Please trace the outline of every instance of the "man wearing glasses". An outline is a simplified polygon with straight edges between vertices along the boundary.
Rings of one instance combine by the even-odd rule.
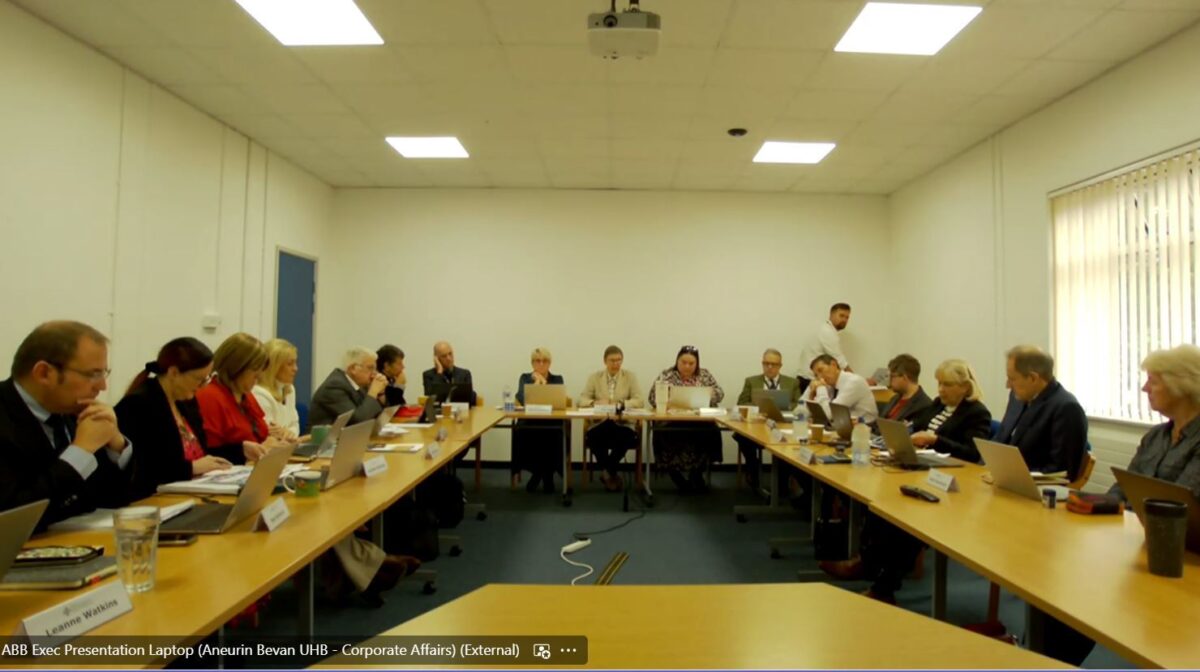
[[[921,370],[920,362],[910,354],[899,354],[888,363],[889,381],[888,386],[896,395],[884,407],[880,413],[881,417],[891,420],[907,421],[932,405],[932,400],[921,387],[918,381]]]
[[[787,392],[790,400],[788,408],[779,410],[786,411],[796,407],[802,391],[796,379],[781,374],[782,356],[778,350],[769,347],[763,354],[761,364],[763,374],[747,377],[737,401],[739,405],[751,404],[754,390],[781,390]],[[761,491],[760,478],[761,461],[758,444],[735,433],[734,438],[747,466],[747,482],[754,491]]]
[[[39,527],[101,507],[120,507],[127,503],[128,471],[133,448],[119,430],[113,408],[96,397],[108,387],[107,337],[90,326],[69,320],[43,323],[25,338],[14,355],[10,379],[0,382],[0,511],[43,499],[50,501]]]

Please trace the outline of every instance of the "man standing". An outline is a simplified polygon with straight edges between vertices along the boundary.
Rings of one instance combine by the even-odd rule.
[[[827,355],[833,358],[843,371],[852,371],[841,347],[840,340],[840,331],[844,330],[848,324],[852,308],[847,303],[835,303],[830,309],[828,319],[804,345],[801,350],[801,366],[806,366],[822,355]],[[811,382],[806,369],[802,369],[799,375],[800,389],[803,394]]]
[[[889,387],[896,395],[886,405],[880,413],[880,417],[891,420],[907,421],[931,405],[932,401],[918,383],[921,367],[919,361],[909,354],[899,354],[888,363],[889,379]]]
[[[404,406],[406,402],[404,395],[406,383],[404,360],[405,356],[403,351],[397,346],[388,344],[381,347],[376,353],[377,357],[376,366],[379,372],[387,378],[388,384],[384,392],[385,397],[384,402],[386,406]]]
[[[828,404],[833,403],[847,407],[852,418],[860,418],[869,425],[875,423],[878,417],[878,408],[873,394],[864,378],[852,372],[842,370],[836,359],[827,354],[818,356],[812,363],[811,367],[814,378],[805,398],[821,404],[827,415],[832,418]]]
[[[794,408],[798,402],[801,392],[797,380],[781,374],[782,356],[778,350],[769,347],[763,354],[761,362],[763,374],[747,377],[737,401],[739,405],[751,404],[754,390],[782,390],[788,394],[789,402],[788,408],[779,409],[785,411]],[[760,445],[735,433],[734,438],[747,466],[747,483],[756,491],[760,490],[760,472],[761,468]]]
[[[347,351],[343,358],[343,368],[335,368],[312,396],[309,425],[331,424],[342,412],[353,411],[349,425],[373,419],[384,409],[381,400],[388,383],[387,378],[376,370],[376,354],[362,347],[355,347]]]
[[[1030,470],[1046,473],[1066,472],[1069,479],[1074,479],[1082,465],[1087,443],[1087,418],[1080,404],[1054,377],[1054,359],[1036,346],[1017,346],[1007,352],[1006,385],[1012,392],[996,440],[1019,448]]]
[[[88,325],[68,320],[42,323],[20,343],[12,363],[11,378],[0,383],[0,511],[45,499],[50,501],[38,527],[102,507],[114,508],[126,505],[132,447],[119,430],[114,410],[96,397],[108,387],[107,337]]]
[[[472,379],[470,371],[462,368],[456,367],[453,348],[448,342],[440,341],[434,345],[433,352],[434,367],[423,372],[423,381],[424,395],[429,396],[436,394],[439,390],[459,385],[472,385]],[[475,394],[472,390],[470,404],[475,404]]]

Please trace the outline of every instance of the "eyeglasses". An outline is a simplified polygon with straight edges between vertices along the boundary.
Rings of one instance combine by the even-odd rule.
[[[540,363],[550,363],[551,361],[550,359],[544,358],[534,358],[531,362],[535,364]]]
[[[86,378],[91,382],[95,383],[107,380],[111,373],[111,369],[100,369],[88,371],[78,369],[61,364],[50,362],[51,365],[62,370],[73,372]]]
[[[781,367],[782,363],[781,362],[777,362],[763,361],[762,364],[763,366],[776,368]]]

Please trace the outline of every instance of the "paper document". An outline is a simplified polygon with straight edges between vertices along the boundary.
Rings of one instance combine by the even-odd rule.
[[[386,425],[380,430],[379,435],[384,437],[391,436],[399,436],[408,433],[409,430],[402,426],[391,424]]]
[[[368,448],[369,452],[392,452],[413,453],[417,452],[423,448],[424,444],[418,443],[400,443],[394,444],[375,445]]]
[[[568,416],[577,417],[587,417],[595,415],[595,410],[588,408],[590,409],[583,409],[569,410],[564,413]]]
[[[400,424],[390,425],[388,426],[394,426],[406,429],[423,429],[435,427],[433,423],[398,423]]]
[[[247,465],[237,465],[227,469],[217,470],[209,472],[197,478],[185,481],[179,481],[158,486],[157,491],[161,493],[200,494],[220,494],[237,495],[248,479],[254,467]],[[311,468],[303,464],[288,464],[283,468],[280,478],[295,472]]]
[[[57,522],[49,526],[49,531],[71,531],[112,529],[114,509],[105,509],[101,508],[94,511]],[[160,507],[160,521],[166,521],[192,508],[195,504],[195,500],[187,499],[178,503]]]

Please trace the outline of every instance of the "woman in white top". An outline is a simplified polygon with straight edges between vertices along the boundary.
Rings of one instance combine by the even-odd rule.
[[[269,341],[264,345],[268,356],[267,366],[259,376],[258,383],[253,389],[253,393],[271,429],[272,435],[287,439],[295,439],[299,434],[300,430],[294,383],[298,370],[298,350],[294,345],[283,339],[276,338]]]

